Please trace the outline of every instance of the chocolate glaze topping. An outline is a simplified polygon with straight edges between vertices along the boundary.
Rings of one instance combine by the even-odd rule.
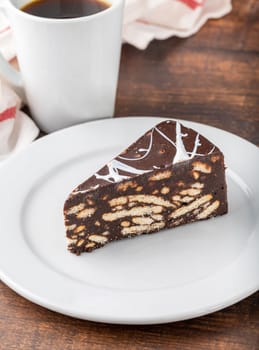
[[[163,169],[177,163],[190,160],[195,156],[206,156],[215,153],[220,152],[218,148],[205,138],[192,129],[185,127],[178,122],[171,120],[166,120],[153,127],[134,143],[103,167],[87,180],[77,187],[71,194],[84,193],[89,191],[111,183],[117,183],[130,178],[159,169]]]

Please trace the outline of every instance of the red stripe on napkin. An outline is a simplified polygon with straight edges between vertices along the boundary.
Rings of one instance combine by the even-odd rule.
[[[197,7],[205,5],[204,4],[204,0],[196,1],[198,0],[178,0],[185,4],[192,9],[195,10]]]
[[[5,27],[1,29],[0,30],[0,34],[1,34],[11,29],[11,28],[12,27],[8,26],[6,27]]]
[[[15,118],[16,112],[16,106],[12,107],[11,107],[0,113],[0,122],[4,121],[8,119]]]

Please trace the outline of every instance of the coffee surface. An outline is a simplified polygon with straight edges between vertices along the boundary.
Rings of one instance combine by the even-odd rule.
[[[63,19],[80,17],[92,15],[102,11],[110,7],[112,4],[105,0],[35,0],[37,1],[32,1],[24,5],[21,10],[32,15],[48,18]]]

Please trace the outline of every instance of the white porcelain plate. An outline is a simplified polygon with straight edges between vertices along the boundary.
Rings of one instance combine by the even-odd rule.
[[[135,118],[108,119],[81,125],[57,132],[36,141],[25,150],[7,161],[0,169],[0,278],[11,288],[24,297],[51,310],[83,319],[113,323],[136,324],[153,324],[188,319],[209,313],[233,304],[259,289],[259,152],[257,147],[238,137],[218,129],[192,122],[183,122],[186,126],[194,128],[214,142],[222,149],[226,157],[229,204],[229,214],[205,221],[163,231],[159,233],[113,243],[91,253],[76,256],[67,251],[63,221],[63,204],[70,191],[161,119],[145,117]]]

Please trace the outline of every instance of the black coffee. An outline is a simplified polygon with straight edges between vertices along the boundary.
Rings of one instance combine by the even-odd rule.
[[[79,17],[92,15],[102,11],[110,7],[111,3],[107,0],[38,0],[34,0],[21,7],[21,10],[25,12],[36,16],[48,18],[62,19]]]

